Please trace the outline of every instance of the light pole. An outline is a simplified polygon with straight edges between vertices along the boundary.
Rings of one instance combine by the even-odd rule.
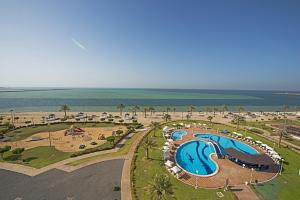
[[[196,180],[196,184],[195,189],[199,188],[198,187],[198,170],[196,170],[196,175],[197,173]]]
[[[48,127],[49,139],[49,146],[51,147],[52,146],[51,139],[50,125],[50,123],[48,123]]]
[[[251,168],[251,174],[250,185],[252,181],[254,168]]]
[[[280,171],[279,174],[281,175],[282,174],[283,164],[284,159],[281,159]]]

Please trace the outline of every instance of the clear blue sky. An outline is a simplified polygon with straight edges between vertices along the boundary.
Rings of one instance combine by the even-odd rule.
[[[300,90],[300,0],[253,0],[249,1],[237,0],[178,1],[174,0],[138,0],[58,1],[0,0],[0,86],[83,87],[121,87],[164,88],[245,89],[267,89]]]

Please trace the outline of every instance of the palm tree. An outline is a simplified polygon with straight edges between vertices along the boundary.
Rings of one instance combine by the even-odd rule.
[[[151,106],[151,107],[148,108],[148,109],[150,112],[150,116],[152,116],[153,112],[154,114],[155,108]]]
[[[163,118],[166,122],[169,120],[171,120],[171,115],[167,114],[165,114],[164,113]]]
[[[168,107],[166,109],[167,115],[168,113],[171,109],[172,108]]]
[[[213,107],[213,113],[215,118],[216,111],[217,112],[220,110],[216,107]]]
[[[213,116],[212,118],[212,116],[208,116],[207,118],[210,122],[211,125],[212,123]]]
[[[209,107],[205,107],[206,114],[210,112],[211,112],[211,108]]]
[[[136,112],[141,109],[140,108],[138,105],[135,105],[133,108],[133,109],[136,116]]]
[[[125,106],[124,104],[120,104],[118,105],[117,106],[117,110],[118,108],[120,112],[120,116],[122,116],[123,108],[124,110]]]
[[[286,126],[287,121],[286,112],[288,112],[289,108],[289,107],[288,105],[283,105],[283,108],[282,108],[284,115],[284,123],[283,128],[280,132],[280,136],[278,144],[279,148],[281,145],[281,141],[284,133],[285,134],[287,133]]]
[[[149,159],[149,149],[150,149],[157,146],[156,145],[156,144],[154,140],[152,139],[148,139],[150,138],[146,137],[144,142],[143,142],[142,146],[146,151],[146,159]]]
[[[148,108],[145,107],[144,110],[144,118],[147,118],[147,114]]]
[[[60,110],[58,111],[63,111],[64,113],[64,118],[68,117],[67,116],[67,111],[71,110],[69,106],[65,104],[66,105],[61,106]]]
[[[225,105],[223,105],[222,108],[223,115],[224,117],[224,113],[228,111],[228,107]]]
[[[296,106],[296,113],[297,115],[299,111],[300,113],[300,106]]]
[[[174,106],[173,111],[174,116],[175,114],[176,108]]]
[[[156,133],[158,128],[159,128],[160,125],[159,122],[151,122],[151,126],[150,124],[151,128],[153,128],[154,132],[154,137],[156,137]]]
[[[11,116],[11,123],[13,127],[14,125],[14,112],[13,114],[14,110],[12,109],[10,110]]]
[[[186,115],[186,120],[189,120],[191,117],[191,115],[189,114]]]
[[[195,107],[192,105],[190,106],[189,107],[189,111],[191,115],[191,117],[194,110],[195,112]]]
[[[164,174],[156,174],[153,181],[149,183],[148,191],[151,195],[151,199],[154,200],[161,200],[172,199],[173,197],[173,192],[172,185],[168,176]]]

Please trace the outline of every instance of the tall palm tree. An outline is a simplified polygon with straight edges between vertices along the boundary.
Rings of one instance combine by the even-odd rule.
[[[151,199],[154,200],[160,200],[173,199],[173,192],[172,185],[168,176],[164,174],[156,174],[153,181],[149,183],[148,191],[151,195]]]
[[[154,133],[154,137],[156,137],[156,133],[158,128],[159,128],[160,125],[159,122],[151,122],[151,126],[150,124],[151,128],[153,128]]]
[[[189,106],[189,111],[192,117],[193,112],[193,110],[194,112],[196,108],[192,105]]]
[[[213,107],[213,113],[215,118],[216,112],[217,112],[220,110],[216,107]]]
[[[186,120],[189,120],[191,117],[191,115],[189,114],[186,115]]]
[[[174,116],[175,115],[176,109],[174,106],[173,111]]]
[[[165,114],[164,113],[163,118],[165,121],[166,122],[170,120],[171,120],[171,115],[167,114]]]
[[[148,108],[145,107],[144,110],[144,118],[147,118],[147,114]]]
[[[245,111],[244,107],[240,106],[239,106],[237,110],[238,110],[237,124],[237,131],[239,129],[239,125],[241,118],[240,114]]]
[[[68,117],[67,116],[67,111],[70,111],[71,110],[69,106],[65,104],[66,105],[61,106],[60,110],[58,111],[63,111],[64,113],[64,118]]]
[[[124,104],[120,104],[118,105],[117,106],[117,110],[118,108],[120,112],[120,116],[122,116],[123,108],[124,110],[125,106]]]
[[[156,144],[154,140],[152,139],[148,139],[150,138],[146,137],[144,143],[143,141],[142,147],[145,149],[146,153],[146,159],[149,159],[149,149],[156,147]]]
[[[207,118],[210,122],[211,125],[212,123],[213,116],[212,118],[212,116],[208,116]]]
[[[224,117],[224,113],[228,111],[228,107],[225,105],[223,105],[222,108],[223,115]]]
[[[136,112],[141,109],[140,108],[138,105],[135,105],[133,108],[135,116],[136,114],[137,116]]]
[[[282,108],[284,115],[284,123],[283,128],[280,132],[280,137],[278,143],[279,148],[281,145],[281,141],[284,133],[285,134],[287,133],[286,126],[287,120],[286,113],[288,112],[289,108],[289,106],[287,105],[283,105],[283,108]]]
[[[148,108],[148,109],[150,113],[150,116],[152,116],[153,112],[154,114],[155,108],[151,106]]]
[[[171,109],[172,108],[168,107],[166,109],[167,115]]]
[[[11,123],[13,127],[14,125],[14,110],[12,109],[10,110],[11,116]]]

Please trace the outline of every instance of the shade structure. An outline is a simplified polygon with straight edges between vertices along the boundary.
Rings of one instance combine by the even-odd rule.
[[[268,146],[266,146],[266,149],[269,151],[273,151],[274,149],[272,147]]]
[[[253,138],[249,136],[247,136],[246,139],[252,140]]]
[[[163,129],[164,132],[168,131],[168,126],[165,126]]]
[[[173,125],[174,126],[176,126],[175,122]]]
[[[258,143],[256,144],[262,144],[262,142],[258,140],[254,142]]]
[[[276,154],[271,156],[274,158],[280,160],[283,158],[277,154]]]
[[[174,141],[171,139],[167,139],[168,142],[172,143]]]
[[[167,146],[163,146],[164,151],[165,150],[169,150],[169,147]]]
[[[171,168],[171,166],[172,168],[174,164],[175,163],[169,160],[168,159],[165,163],[166,166]]]
[[[171,168],[171,171],[177,174],[178,173],[182,170],[176,166],[175,166]]]
[[[165,142],[165,145],[168,146],[171,144],[169,142]]]
[[[201,124],[204,126],[206,126],[206,124]]]
[[[269,145],[265,144],[261,144],[262,147],[267,147]]]
[[[243,135],[239,133],[236,133],[237,136],[242,137]]]
[[[181,126],[184,126],[184,123],[180,123]]]
[[[163,154],[164,160],[166,160],[170,158],[170,155],[168,150],[166,151],[164,151]]]
[[[237,133],[236,132],[232,132],[232,134],[236,135]]]
[[[165,134],[165,137],[170,137],[170,134]]]
[[[271,155],[278,155],[278,153],[272,150],[270,150],[269,153]]]

